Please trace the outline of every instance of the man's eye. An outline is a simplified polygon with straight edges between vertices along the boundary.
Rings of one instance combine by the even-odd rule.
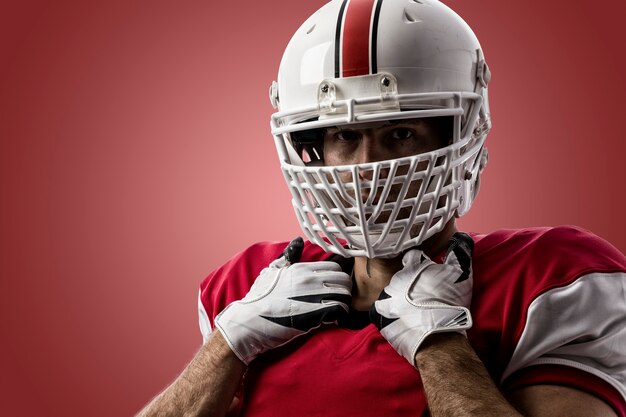
[[[347,142],[358,140],[360,137],[359,133],[355,131],[348,130],[344,130],[335,133],[335,138],[340,141]]]
[[[390,135],[393,139],[398,140],[406,140],[412,138],[414,135],[412,130],[408,128],[404,128],[400,127],[392,130]]]

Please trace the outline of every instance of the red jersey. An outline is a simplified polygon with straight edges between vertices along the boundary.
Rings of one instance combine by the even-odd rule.
[[[504,391],[541,383],[568,386],[591,393],[611,405],[620,416],[626,417],[626,257],[608,243],[586,231],[573,227],[557,227],[499,231],[484,235],[474,234],[472,318],[474,325],[467,333],[470,343],[496,383]],[[251,363],[244,378],[241,415],[260,416],[300,415],[311,416],[428,416],[428,410],[419,372],[394,350],[374,325],[366,323],[364,327],[355,329],[340,325],[327,325],[260,356]],[[289,242],[256,244],[243,251],[207,277],[201,284],[199,304],[201,328],[206,339],[212,328],[215,316],[231,302],[243,298],[262,269],[281,254]],[[326,260],[333,256],[307,241],[300,261],[307,262]]]

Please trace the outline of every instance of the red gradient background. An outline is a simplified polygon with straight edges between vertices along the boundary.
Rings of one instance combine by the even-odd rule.
[[[272,110],[266,95],[276,73],[281,53],[294,30],[322,1],[209,2],[205,1],[75,1],[1,0],[0,11],[0,391],[3,416],[123,416],[132,414],[176,376],[201,344],[196,313],[197,284],[209,271],[249,244],[259,240],[289,239],[299,232],[279,169],[267,121]],[[590,229],[625,251],[624,188],[626,139],[623,132],[626,63],[623,1],[600,0],[595,3],[547,0],[542,2],[449,0],[449,4],[469,22],[481,40],[493,74],[491,94],[494,128],[488,142],[491,157],[474,210],[460,223],[467,230],[488,231],[504,227],[574,224]]]

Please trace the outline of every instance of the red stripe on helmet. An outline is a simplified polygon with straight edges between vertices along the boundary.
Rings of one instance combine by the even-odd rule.
[[[375,0],[350,0],[346,9],[342,37],[342,77],[348,77],[353,76],[366,75],[370,73],[370,31]]]

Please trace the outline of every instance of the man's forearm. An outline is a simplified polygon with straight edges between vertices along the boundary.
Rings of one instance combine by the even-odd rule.
[[[465,417],[474,416],[489,417],[493,416],[504,417],[519,417],[523,416],[507,402],[491,379],[484,366],[472,349],[465,337],[458,333],[443,333],[429,336],[423,343],[416,355],[416,364],[420,373],[432,417]]]
[[[206,344],[202,346],[194,358],[182,373],[172,384],[156,397],[139,413],[136,417],[199,416],[222,416],[226,414],[246,368],[245,364],[238,359],[228,346],[220,332],[216,331],[210,337]]]

